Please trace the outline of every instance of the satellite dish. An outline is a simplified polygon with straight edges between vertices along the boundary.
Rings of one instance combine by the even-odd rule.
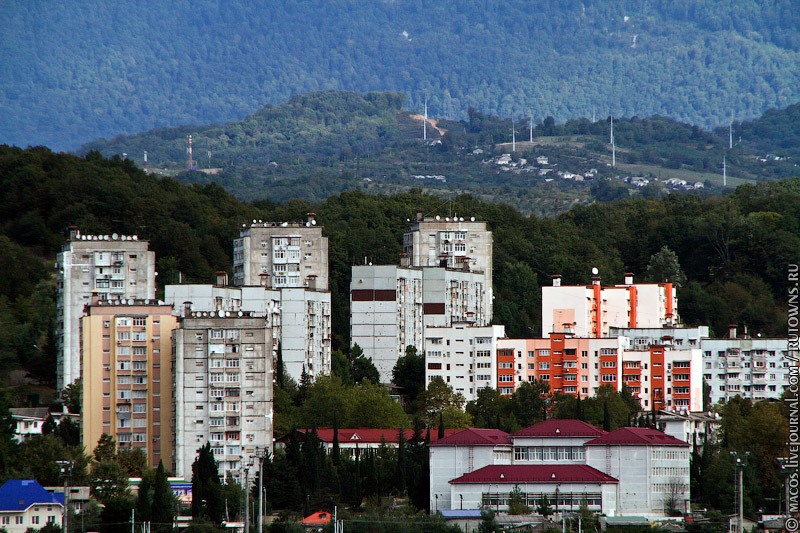
[[[597,267],[593,267],[591,273],[596,276],[599,274],[599,271]]]
[[[118,240],[119,237],[117,233],[113,233],[111,236],[112,239],[114,240]]]
[[[311,220],[311,225],[314,226],[316,225],[316,220],[314,219]]]
[[[475,217],[474,216],[470,218],[470,221],[473,222],[475,221]]]

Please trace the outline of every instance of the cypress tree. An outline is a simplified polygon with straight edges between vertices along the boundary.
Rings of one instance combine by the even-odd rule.
[[[440,412],[439,426],[438,431],[438,439],[443,439],[445,436],[445,427],[443,419],[443,414],[444,413]]]
[[[338,430],[338,420],[336,411],[334,409],[333,418],[333,439],[332,452],[331,457],[333,465],[338,467],[340,463],[340,448]]]
[[[607,400],[603,405],[603,429],[606,431],[611,431],[611,420],[610,413]]]
[[[406,478],[407,480],[407,472],[406,441],[402,427],[398,432],[397,464],[396,485],[399,493],[405,493],[407,488]]]
[[[221,523],[224,518],[224,503],[221,498],[220,484],[217,464],[209,443],[198,450],[198,455],[192,466],[192,518],[205,518],[217,524]]]
[[[161,460],[155,472],[152,489],[152,512],[151,510],[152,531],[159,533],[164,533],[172,531],[175,512],[176,502],[169,483],[167,473]]]

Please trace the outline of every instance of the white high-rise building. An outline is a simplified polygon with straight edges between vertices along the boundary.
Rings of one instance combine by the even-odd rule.
[[[248,286],[232,287],[227,285],[227,276],[220,272],[216,285],[189,284],[185,285],[166,285],[165,290],[165,301],[173,305],[178,315],[184,317],[194,312],[212,312],[216,315],[236,316],[240,313],[254,313],[264,317],[265,325],[270,331],[269,352],[276,362],[280,358],[287,372],[294,380],[299,381],[304,369],[311,377],[331,373],[331,305],[329,292],[302,288],[271,289],[261,286]]]
[[[59,390],[72,383],[81,376],[81,347],[80,320],[84,314],[84,307],[89,303],[94,292],[100,300],[154,299],[156,291],[155,254],[148,250],[148,242],[133,236],[113,234],[109,235],[86,235],[75,229],[71,229],[69,238],[57,258],[58,275],[56,336],[57,348],[57,386]]]
[[[305,223],[284,223],[264,222],[255,220],[248,224],[243,224],[240,230],[240,237],[234,241],[233,256],[233,284],[237,286],[264,286],[275,289],[286,288],[308,288],[327,292],[329,285],[328,238],[322,235],[322,227],[316,225],[315,214],[309,213]]]
[[[491,324],[493,308],[492,285],[492,233],[486,229],[486,223],[455,217],[441,217],[425,218],[419,213],[404,237],[401,265],[362,265],[352,267],[351,296],[351,343],[359,345],[376,366],[383,382],[388,383],[398,358],[405,353],[406,346],[414,346],[419,353],[425,351],[424,336],[426,327],[448,327],[457,323],[484,326]]]
[[[174,431],[174,459],[173,470],[178,475],[190,480],[192,473],[191,468],[199,448],[209,442],[222,477],[229,472],[238,478],[242,470],[258,453],[273,450],[273,367],[271,330],[265,326],[265,316],[255,313],[191,312],[180,320],[180,327],[173,332],[174,359],[173,364],[174,379],[173,396],[175,408]]]
[[[447,327],[458,322],[482,326],[491,322],[491,316],[485,307],[486,279],[482,274],[436,267],[405,268],[390,265],[372,266],[352,266],[351,297],[351,342],[360,346],[367,357],[371,358],[380,374],[382,382],[387,383],[392,380],[392,371],[399,357],[404,354],[407,346],[414,346],[420,354],[425,350],[424,338],[425,328],[430,326]]]
[[[580,337],[609,337],[611,327],[626,328],[657,328],[668,327],[679,323],[677,312],[677,296],[672,283],[644,283],[634,284],[633,275],[627,273],[623,285],[603,286],[599,277],[595,276],[590,285],[562,285],[560,275],[553,276],[552,286],[542,286],[542,335],[546,337],[549,333],[568,330]]]

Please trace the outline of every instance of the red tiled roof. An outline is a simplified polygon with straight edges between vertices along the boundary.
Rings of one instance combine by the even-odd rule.
[[[318,511],[302,519],[299,523],[306,525],[322,525],[327,524],[331,522],[331,513],[324,511]]]
[[[352,443],[378,444],[385,442],[388,444],[398,444],[398,429],[350,428],[343,428],[338,430],[338,437],[340,445]],[[323,442],[328,443],[332,443],[334,439],[333,428],[318,428],[317,431],[318,438]],[[413,436],[413,431],[408,429],[404,431],[404,436],[406,440],[410,440]],[[438,440],[438,430],[431,430],[431,442]],[[446,436],[462,431],[458,429],[449,429],[444,431]],[[301,440],[304,433],[310,433],[310,430],[302,429],[298,429]],[[288,435],[280,439],[281,442],[288,442]],[[423,432],[423,439],[426,433]]]
[[[627,427],[623,427],[599,437],[586,442],[585,445],[637,445],[642,446],[646,445],[665,446],[690,446],[689,444],[655,429],[649,428]]]
[[[526,428],[512,435],[514,437],[598,437],[604,434],[604,431],[583,421],[575,419],[549,419]]]
[[[516,464],[512,465],[489,465],[450,481],[451,484],[466,483],[566,483],[617,483],[618,480],[590,466],[581,464],[563,465],[525,465]]]
[[[495,429],[471,428],[459,431],[435,442],[431,445],[438,446],[452,446],[475,445],[493,445],[503,444],[507,445],[511,444],[509,434],[503,431]]]

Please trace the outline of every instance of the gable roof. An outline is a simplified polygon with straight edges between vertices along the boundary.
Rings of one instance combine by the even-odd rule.
[[[52,504],[63,505],[63,494],[53,494],[44,489],[36,480],[9,480],[0,487],[0,512],[16,511],[17,512],[26,510],[31,506],[37,504]]]
[[[359,443],[368,444],[380,444],[384,442],[388,444],[398,444],[399,431],[395,428],[384,429],[366,428],[340,428],[338,431],[338,439],[340,445]],[[334,439],[334,433],[333,428],[317,428],[317,437],[323,442],[328,443],[333,443]],[[310,434],[312,430],[302,429],[298,429],[298,435],[302,441],[306,434]],[[413,439],[413,430],[406,429],[403,433],[407,441]],[[438,440],[438,431],[431,431],[431,442]],[[457,429],[445,430],[445,436],[461,431]],[[288,442],[290,435],[287,435],[278,440],[281,442]],[[424,438],[425,432],[422,433]]]
[[[510,445],[511,441],[508,433],[497,429],[469,428],[455,433],[437,441],[431,444],[433,446],[463,446],[467,445],[480,446]]]
[[[658,446],[690,446],[689,444],[655,429],[650,428],[628,427],[623,427],[586,442],[585,445],[617,445]]]
[[[618,480],[590,466],[581,464],[559,465],[525,465],[515,464],[513,465],[490,465],[463,475],[450,481],[451,484],[466,483],[554,483],[618,483]]]
[[[306,517],[299,522],[304,525],[322,525],[327,524],[331,522],[331,513],[324,511],[318,511]]]
[[[601,436],[606,432],[596,427],[583,421],[575,419],[548,419],[514,433],[511,437],[588,437],[592,438]]]

